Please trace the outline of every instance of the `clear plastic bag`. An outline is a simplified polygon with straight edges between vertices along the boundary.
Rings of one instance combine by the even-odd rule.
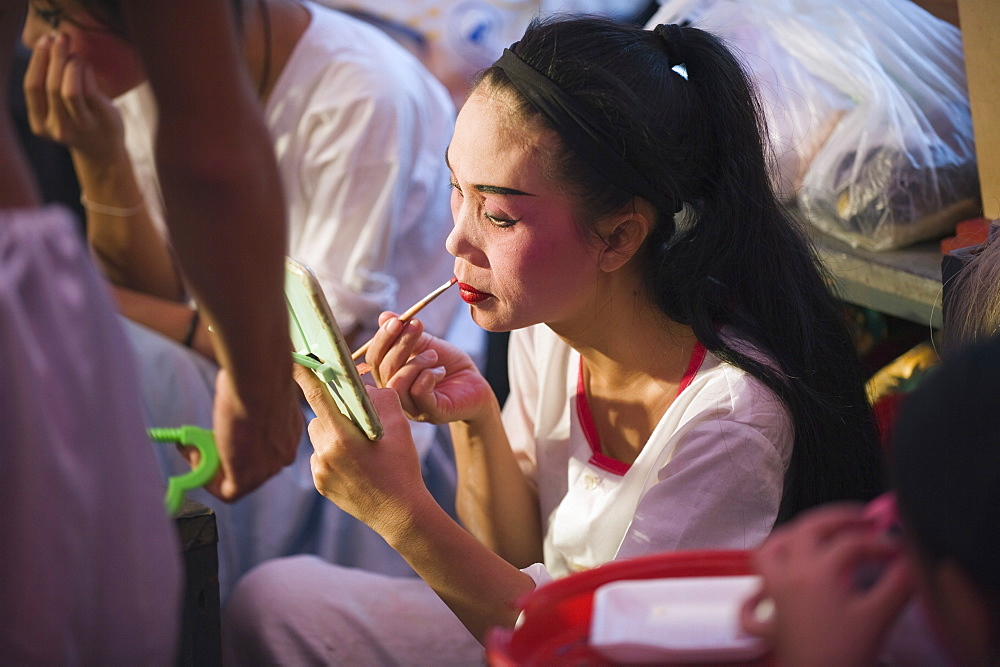
[[[777,182],[785,195],[790,177],[804,218],[821,230],[852,245],[870,250],[890,250],[944,234],[959,220],[977,214],[979,189],[961,38],[957,28],[932,16],[908,0],[773,0],[667,0],[649,23],[688,21],[722,37],[744,54],[767,107],[771,107],[771,135],[779,161],[790,145],[806,165],[799,178],[783,174]],[[797,113],[789,131],[773,119],[789,110]],[[810,74],[803,85],[799,66]],[[795,65],[781,60],[784,51]]]

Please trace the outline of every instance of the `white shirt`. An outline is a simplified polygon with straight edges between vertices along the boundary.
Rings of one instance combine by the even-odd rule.
[[[312,3],[305,3],[313,17],[275,83],[263,113],[273,139],[288,210],[289,255],[311,268],[318,278],[340,328],[346,332],[361,323],[361,341],[373,334],[382,310],[402,311],[452,276],[453,259],[443,246],[453,223],[449,206],[449,174],[443,158],[453,130],[455,109],[444,87],[408,52],[375,27]],[[156,111],[149,87],[145,84],[115,99],[126,127],[126,147],[148,201],[161,203],[152,213],[161,233],[166,234],[153,151]],[[421,312],[420,318],[429,332],[444,337],[454,318],[470,319],[457,298],[444,297]],[[464,348],[476,352],[480,343]]]
[[[0,664],[115,664],[172,665],[179,638],[181,579],[180,546],[164,505],[164,489],[144,430],[134,363],[104,286],[67,210],[52,208],[0,212],[0,509]]]
[[[768,535],[776,518],[793,442],[793,426],[786,408],[779,398],[759,380],[699,347],[679,393],[661,419],[631,467],[594,451],[585,431],[588,423],[578,412],[579,355],[542,324],[512,333],[510,344],[511,393],[502,413],[506,431],[525,472],[537,485],[544,532],[544,570],[534,566],[527,570],[538,583],[608,562],[661,551],[753,547]]]

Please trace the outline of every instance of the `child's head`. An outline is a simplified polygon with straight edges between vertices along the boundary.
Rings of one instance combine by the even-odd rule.
[[[948,643],[964,664],[995,661],[1000,654],[1000,337],[993,337],[989,342],[968,346],[937,369],[906,399],[895,427],[892,451],[895,487],[900,514],[920,566],[922,593],[932,615]]]

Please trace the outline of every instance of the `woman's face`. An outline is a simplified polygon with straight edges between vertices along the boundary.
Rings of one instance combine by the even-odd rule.
[[[145,81],[145,74],[131,45],[102,25],[73,0],[62,0],[58,2],[47,0],[31,0],[21,40],[28,48],[33,49],[41,37],[47,34],[58,33],[64,35],[67,40],[68,58],[84,62],[92,69],[98,87],[107,97],[117,97]]]
[[[592,314],[600,250],[597,241],[581,229],[571,198],[545,177],[543,156],[551,147],[554,136],[531,124],[511,119],[509,100],[481,85],[469,98],[458,115],[454,135],[446,156],[451,170],[453,188],[451,202],[454,225],[446,247],[456,258],[455,273],[459,280],[462,298],[471,305],[473,318],[483,328],[493,331],[506,331],[543,322],[557,329]]]

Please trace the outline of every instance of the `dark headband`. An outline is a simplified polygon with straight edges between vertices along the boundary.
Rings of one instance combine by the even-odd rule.
[[[588,115],[573,98],[556,83],[524,61],[510,49],[505,49],[502,56],[493,64],[505,72],[517,90],[546,118],[568,147],[616,186],[627,192],[643,197],[659,210],[675,213],[681,209],[681,203],[661,194],[614,148],[612,138],[597,128],[590,120]],[[516,43],[510,48],[516,48]]]

